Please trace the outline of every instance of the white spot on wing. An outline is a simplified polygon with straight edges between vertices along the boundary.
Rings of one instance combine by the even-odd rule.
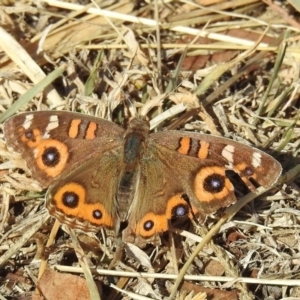
[[[33,114],[28,114],[30,115],[26,115],[24,123],[23,122],[22,127],[26,130],[27,130],[31,127],[34,116]]]
[[[228,163],[228,164],[224,166],[228,169],[231,170],[233,170],[234,166],[233,163],[229,162]]]
[[[45,132],[43,136],[43,138],[49,138],[50,136],[49,132],[54,129],[58,127],[59,126],[59,122],[58,117],[57,115],[51,115],[49,121],[49,122],[45,130]]]
[[[258,168],[257,167],[261,166],[261,153],[258,152],[254,152],[252,155],[252,159],[251,163],[254,168]]]
[[[234,160],[234,153],[235,149],[234,146],[230,145],[228,145],[224,147],[221,154],[230,164],[233,164]]]

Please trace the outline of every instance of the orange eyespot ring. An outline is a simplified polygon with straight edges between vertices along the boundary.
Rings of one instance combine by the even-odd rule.
[[[59,189],[57,191],[54,195],[53,198],[55,202],[57,208],[62,211],[67,215],[71,215],[76,216],[79,214],[81,206],[85,201],[86,195],[85,188],[81,185],[73,182],[67,184],[63,186]]]
[[[165,215],[157,215],[153,214],[155,213],[149,212],[137,223],[135,233],[136,235],[140,235],[144,238],[148,238],[152,236],[157,233],[161,233],[167,230],[168,228],[168,220]]]
[[[166,218],[169,219],[170,219],[175,216],[176,217],[181,217],[187,215],[191,218],[192,217],[190,211],[188,204],[184,199],[182,196],[182,194],[178,193],[170,198],[168,201],[166,211]],[[177,210],[175,209],[181,210],[174,214],[174,209]]]
[[[57,140],[50,139],[42,142],[35,148],[35,156],[38,167],[42,170],[49,176],[53,178],[61,174],[66,165],[67,161],[69,157],[68,147],[61,142]]]
[[[204,202],[210,202],[214,200],[221,200],[225,198],[230,192],[234,190],[233,186],[229,179],[225,176],[225,169],[222,167],[215,166],[205,167],[200,169],[195,178],[194,183],[194,187],[195,195],[199,201]]]
[[[27,144],[28,147],[33,148],[37,147],[40,143],[42,140],[42,135],[40,130],[36,129],[30,130],[25,130],[23,127],[18,130],[21,135],[21,141],[26,144]]]

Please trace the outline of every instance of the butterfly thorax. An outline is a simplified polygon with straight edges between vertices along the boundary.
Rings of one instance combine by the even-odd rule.
[[[120,215],[121,220],[125,220],[127,215],[128,209],[132,203],[135,192],[138,182],[137,177],[139,173],[140,165],[140,161],[144,154],[145,148],[146,150],[147,139],[149,135],[149,122],[143,117],[136,117],[131,120],[129,124],[128,128],[124,135],[123,154],[123,162],[124,166],[122,174],[120,174],[120,178],[117,196],[117,200],[119,205],[119,211],[126,212],[124,215]]]
[[[136,169],[136,167],[139,163],[139,161],[143,155],[146,145],[146,141],[148,137],[149,133],[149,124],[146,120],[141,117],[136,118],[132,119],[126,132],[124,138],[124,143],[123,150],[124,152],[123,161],[125,165],[125,168],[132,169]]]

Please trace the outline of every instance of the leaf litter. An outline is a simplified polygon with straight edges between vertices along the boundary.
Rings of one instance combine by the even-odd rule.
[[[50,218],[43,205],[44,192],[30,176],[21,158],[7,149],[1,133],[0,279],[0,298],[57,299],[57,291],[62,299],[168,299],[172,292],[176,299],[279,299],[287,297],[299,297],[299,185],[299,145],[300,141],[299,100],[300,33],[299,8],[293,1],[272,2],[268,0],[232,1],[119,1],[8,1],[1,1],[0,16],[1,79],[0,96],[1,121],[19,111],[60,109],[80,112],[110,119],[120,124],[130,117],[131,113],[128,101],[149,116],[155,126],[217,134],[261,148],[278,159],[283,166],[285,175],[278,185],[239,210],[232,219],[223,224],[186,269],[180,288],[174,289],[174,282],[198,244],[215,225],[223,212],[218,212],[208,218],[204,224],[185,224],[183,233],[175,229],[161,236],[161,246],[148,245],[144,250],[131,245],[129,253],[120,248],[118,241],[103,231],[96,234],[71,233],[65,226],[52,230],[54,219]]]

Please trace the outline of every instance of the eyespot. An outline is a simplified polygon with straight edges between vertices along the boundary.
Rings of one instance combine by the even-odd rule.
[[[44,164],[45,165],[49,167],[53,167],[57,165],[60,161],[60,153],[57,148],[53,147],[48,147],[50,148],[46,148],[42,154],[42,160]]]
[[[154,234],[163,232],[167,230],[168,228],[168,220],[165,215],[161,215],[157,214],[157,215],[151,212],[149,212],[133,227],[136,235],[140,235],[144,238],[148,238],[154,235]]]
[[[21,138],[22,142],[26,143],[28,147],[33,148],[34,148],[37,146],[38,146],[42,139],[42,136],[40,130],[36,129],[30,130],[25,130],[23,127],[18,130],[21,135]]]
[[[148,238],[156,234],[164,232],[168,230],[168,225],[169,221],[173,218],[187,216],[192,219],[192,215],[190,211],[188,203],[184,200],[184,196],[180,193],[173,196],[168,200],[166,210],[159,214],[155,214],[151,212],[146,213],[145,215],[136,225],[130,224],[130,226],[136,235],[140,235],[144,238]]]
[[[250,176],[251,176],[255,173],[253,171],[250,167],[246,167],[244,170],[244,174],[249,177]]]
[[[59,209],[68,215],[78,215],[80,208],[85,201],[86,197],[85,188],[81,185],[77,183],[72,182],[67,184],[63,186],[54,194],[53,198],[55,202],[55,204],[58,208]]]
[[[218,166],[210,166],[208,167],[204,167],[200,169],[196,175],[194,182],[194,192],[197,199],[201,202],[211,203],[214,201],[223,200],[232,195],[234,188],[232,184],[225,174],[225,168]]]
[[[203,186],[205,190],[211,193],[217,193],[221,192],[224,188],[225,184],[225,176],[218,174],[214,174],[207,176],[204,180]]]
[[[45,172],[48,176],[53,177],[60,175],[65,167],[67,162],[69,158],[69,153],[67,145],[57,140],[48,139],[50,140],[45,140],[38,145],[35,149],[35,155],[37,164],[39,168]]]
[[[98,209],[94,210],[93,209],[93,214],[92,214],[94,218],[98,220],[102,219],[103,215],[101,211]]]
[[[251,190],[251,184],[249,183],[248,179],[250,176],[253,180],[257,180],[257,175],[259,171],[260,173],[260,167],[253,169],[254,168],[249,166],[245,163],[242,163],[235,165],[233,170],[238,174],[240,175],[242,179],[245,183]]]
[[[143,225],[145,231],[150,231],[154,226],[154,222],[151,220],[147,220],[149,221],[145,221]]]
[[[173,217],[182,217],[187,215],[189,211],[189,210],[187,206],[188,205],[179,205],[175,206],[172,210],[172,213]]]
[[[77,207],[78,207],[79,203],[79,198],[78,194],[70,191],[66,191],[68,192],[63,193],[62,198],[62,203],[67,207],[73,209]]]
[[[169,200],[168,200],[166,212],[166,217],[167,219],[171,219],[175,217],[179,217],[188,216],[189,218],[193,218],[192,217],[189,206],[187,202],[184,198],[184,195],[180,193],[173,195]]]
[[[25,131],[24,136],[25,136],[27,140],[31,140],[34,136],[33,131],[31,130],[27,130],[29,131]]]
[[[52,207],[48,210],[55,216],[59,218],[62,223],[65,223],[76,228],[82,229],[87,228],[89,222],[94,226],[104,226],[108,228],[112,228],[114,224],[112,217],[105,209],[104,205],[99,202],[93,203],[88,203],[88,195],[85,186],[79,183],[74,182],[70,182],[61,187],[56,191],[52,197],[51,203]],[[62,214],[68,217],[63,219]],[[57,209],[61,214],[56,213]],[[70,220],[67,218],[73,218]]]

